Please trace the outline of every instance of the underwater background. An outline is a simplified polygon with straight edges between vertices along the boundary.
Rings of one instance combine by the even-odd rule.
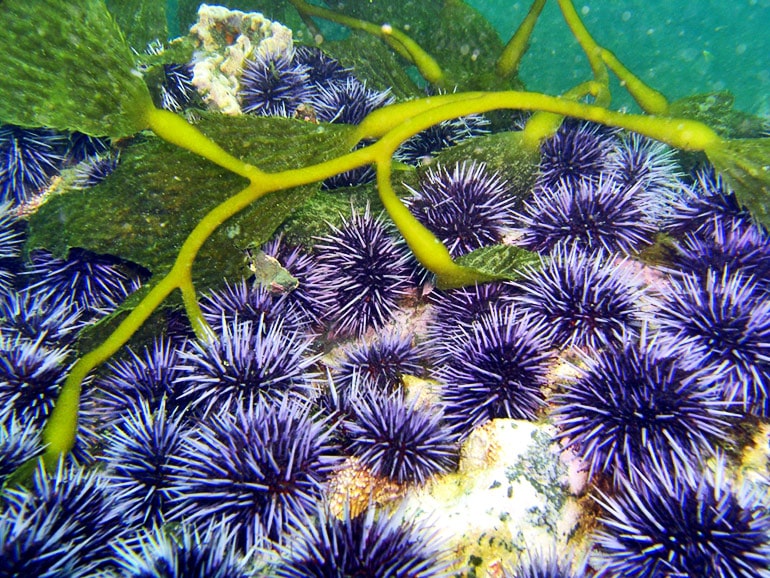
[[[768,2],[579,2],[547,0],[520,64],[503,46],[525,16],[531,2],[474,2],[486,21],[462,2],[233,0],[223,6],[147,0],[0,0],[0,337],[0,576],[55,578],[324,578],[742,577],[770,578],[770,131],[768,95]]]

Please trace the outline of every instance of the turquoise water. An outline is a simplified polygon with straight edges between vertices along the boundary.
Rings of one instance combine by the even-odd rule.
[[[676,99],[690,94],[728,89],[736,95],[736,108],[770,118],[770,0],[595,0],[576,2],[576,6],[589,30],[600,43],[612,50],[629,67],[644,80],[662,91],[669,98]],[[521,73],[529,88],[550,93],[562,91],[589,77],[590,71],[559,13],[556,2],[548,2],[534,33],[531,47],[522,64]],[[530,1],[492,0],[470,0],[499,30],[503,38],[507,39],[529,9]],[[617,87],[615,105],[627,106],[632,103]]]

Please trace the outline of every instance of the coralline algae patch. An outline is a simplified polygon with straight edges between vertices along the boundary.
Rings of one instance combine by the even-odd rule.
[[[493,576],[503,565],[507,566],[526,552],[549,551],[556,545],[559,551],[566,551],[575,545],[567,542],[576,531],[581,512],[576,493],[581,490],[579,475],[571,481],[569,467],[560,456],[560,447],[552,441],[556,432],[553,426],[520,420],[496,419],[476,429],[463,444],[458,471],[435,480],[423,487],[409,492],[404,499],[407,516],[412,515],[436,528],[452,554],[456,571],[481,576]]]
[[[223,7],[201,4],[198,13],[198,21],[191,27],[190,34],[197,47],[193,57],[193,84],[209,108],[231,115],[241,114],[241,106],[237,96],[240,86],[239,80],[246,59],[254,55],[280,54],[290,52],[292,45],[292,31],[278,22],[271,21],[258,13],[248,13]]]

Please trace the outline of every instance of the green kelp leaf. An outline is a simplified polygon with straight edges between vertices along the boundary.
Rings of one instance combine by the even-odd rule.
[[[423,0],[373,0],[353,2],[328,2],[332,9],[378,24],[388,23],[404,31],[432,56],[436,59],[446,74],[449,88],[455,87],[459,90],[472,90],[492,88],[502,88],[494,74],[495,64],[503,49],[503,43],[493,26],[476,10],[460,0],[439,0],[427,2]]]
[[[337,59],[346,67],[353,69],[355,75],[359,80],[366,81],[368,87],[378,90],[390,89],[393,95],[400,99],[405,99],[417,96],[424,96],[424,92],[420,90],[410,78],[393,52],[383,43],[378,39],[362,32],[353,32],[346,40],[323,43],[322,49],[331,56]]]
[[[0,86],[0,121],[26,126],[45,126],[57,129],[79,131],[93,135],[116,137],[131,135],[145,128],[143,113],[151,103],[148,90],[134,66],[132,53],[121,32],[102,0],[3,0],[0,4],[0,66],[3,76]]]
[[[168,40],[168,35],[166,12],[166,3],[158,0],[106,0],[106,5],[123,32],[129,44],[139,53],[144,52],[146,47],[152,42],[157,41],[164,43]]]
[[[443,150],[436,157],[436,163],[446,166],[451,166],[459,162],[474,160],[485,163],[490,171],[499,173],[509,184],[513,196],[517,199],[522,199],[530,193],[537,174],[539,163],[539,155],[533,152],[523,144],[522,132],[518,131],[509,131],[480,136]]]
[[[767,122],[762,119],[734,109],[734,96],[728,91],[715,92],[690,96],[676,101],[670,105],[669,112],[670,116],[693,119],[703,122],[712,128],[722,137],[739,139],[744,138],[754,138],[767,133]]]
[[[70,247],[82,247],[98,253],[115,255],[148,268],[156,279],[169,271],[183,242],[200,219],[212,208],[243,189],[248,183],[243,179],[193,154],[153,137],[123,150],[118,168],[108,179],[91,189],[70,191],[52,198],[30,218],[28,249],[43,247],[63,256]],[[352,127],[341,125],[317,125],[291,119],[244,116],[234,117],[206,114],[198,126],[205,134],[230,150],[244,151],[242,158],[272,172],[314,164],[346,152]],[[269,194],[221,226],[203,246],[194,266],[194,277],[199,290],[219,286],[225,277],[241,277],[246,265],[244,249],[259,245],[270,238],[278,226],[295,210],[315,194],[320,185],[312,184]]]
[[[739,202],[750,210],[754,217],[766,227],[770,227],[770,137],[759,139],[743,139],[725,140],[715,147],[705,150],[708,158],[727,183],[735,192]]]
[[[483,247],[472,252],[459,257],[454,261],[459,265],[472,269],[489,278],[504,280],[516,280],[520,278],[523,271],[528,268],[538,268],[540,264],[540,259],[537,253],[511,245],[495,245],[487,247]]]

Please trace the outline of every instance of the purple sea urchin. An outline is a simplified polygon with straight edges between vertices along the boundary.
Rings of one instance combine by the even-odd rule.
[[[504,578],[586,578],[586,563],[579,563],[574,570],[572,555],[559,556],[553,547],[550,551],[527,551],[512,570],[504,572]]]
[[[31,264],[27,272],[31,280],[28,291],[46,296],[55,303],[69,298],[87,313],[95,313],[101,310],[115,308],[141,284],[141,277],[132,270],[130,274],[125,271],[130,269],[127,264],[113,257],[106,255],[98,255],[82,249],[71,249],[66,259],[60,259],[45,251],[36,251],[31,256]]]
[[[193,73],[192,66],[188,64],[181,64],[174,63],[163,65],[163,71],[164,75],[160,90],[161,108],[175,112],[179,112],[186,108],[190,103],[196,92],[192,83],[193,79]]]
[[[485,164],[473,162],[456,164],[451,170],[443,166],[436,170],[430,169],[421,178],[418,191],[407,186],[413,197],[405,199],[405,203],[418,220],[435,234],[448,247],[452,258],[500,241],[504,232],[512,223],[513,198],[505,181],[498,173],[489,173]]]
[[[138,405],[132,407],[108,430],[106,447],[100,459],[107,467],[106,478],[110,486],[116,493],[121,504],[121,514],[127,521],[149,527],[154,525],[161,526],[168,510],[173,461],[178,458],[181,448],[183,413],[167,415],[164,399],[155,410],[143,399]]]
[[[333,226],[330,234],[319,239],[315,247],[320,276],[319,285],[324,291],[324,300],[333,304],[330,320],[335,331],[343,335],[362,334],[370,327],[379,328],[390,319],[399,299],[405,296],[408,283],[407,261],[410,255],[390,237],[386,225],[380,218],[372,217],[368,206],[363,214],[353,211],[352,215],[338,228]]]
[[[241,86],[239,95],[244,113],[251,113],[263,116],[273,116],[292,117],[299,105],[308,101],[311,94],[307,83],[308,71],[305,65],[293,62],[293,52],[264,54],[257,52],[252,59],[246,61],[240,80]]]
[[[622,576],[630,578],[646,578],[655,576],[746,577],[767,578],[770,574],[770,513],[759,493],[752,493],[748,486],[733,487],[725,477],[723,463],[718,462],[715,475],[709,474],[697,478],[682,471],[670,472],[660,467],[635,476],[634,483],[624,480],[617,494],[596,498],[605,512],[601,518],[605,528],[597,535],[601,550],[596,559],[599,577]]]
[[[95,384],[100,393],[100,404],[105,407],[111,419],[120,416],[133,407],[139,407],[146,404],[152,412],[157,410],[161,404],[170,412],[187,408],[188,401],[180,399],[186,386],[179,378],[185,373],[178,367],[180,363],[179,351],[169,339],[157,338],[151,347],[145,347],[142,355],[127,347],[128,356],[111,362],[107,367],[107,371],[98,378]]]
[[[394,157],[398,161],[417,166],[433,159],[436,154],[444,149],[461,143],[472,138],[489,133],[489,121],[482,115],[475,114],[440,122],[406,140],[397,150]]]
[[[371,507],[363,514],[352,518],[347,512],[341,520],[320,507],[316,516],[297,516],[292,523],[293,531],[286,546],[281,547],[282,562],[275,574],[276,578],[337,578],[341,576],[365,576],[369,578],[389,578],[398,577],[421,578],[445,578],[449,576],[447,563],[443,561],[443,549],[434,532],[420,524],[406,520],[400,512],[390,515],[385,512],[378,513]]]
[[[317,86],[316,91],[311,103],[319,120],[323,122],[338,123],[357,125],[371,112],[395,101],[388,91],[377,91],[366,87],[366,83],[349,76],[343,80]]]
[[[612,348],[596,353],[594,359],[585,359],[586,367],[580,370],[580,376],[554,397],[554,422],[561,430],[559,436],[589,464],[589,477],[599,473],[611,474],[617,480],[645,468],[648,463],[656,461],[675,471],[692,471],[706,458],[714,453],[714,440],[726,438],[731,414],[725,411],[726,404],[718,400],[714,391],[703,386],[695,375],[686,370],[675,351],[667,350],[656,342],[643,338],[640,345],[627,341],[622,347]]]
[[[400,389],[402,377],[407,374],[414,375],[422,372],[420,351],[413,346],[413,336],[389,332],[370,342],[346,348],[344,357],[334,372],[335,383],[339,388],[349,389],[355,379],[361,380],[376,391],[385,392],[393,392]]]
[[[0,411],[0,487],[4,484],[5,480],[22,464],[42,453],[43,447],[41,443],[39,425],[32,421],[23,422],[17,418],[11,408],[3,407]]]
[[[327,86],[332,83],[339,82],[344,82],[347,78],[351,76],[351,71],[343,66],[335,59],[329,56],[318,47],[304,46],[298,46],[295,51],[293,60],[295,64],[301,65],[307,67],[308,83],[312,85]]]
[[[545,188],[535,190],[531,198],[524,203],[523,211],[517,217],[522,230],[521,245],[530,250],[549,251],[558,245],[575,246],[588,250],[604,249],[608,251],[630,254],[651,243],[656,228],[649,218],[655,214],[651,197],[637,185],[629,187],[621,186],[611,179],[602,177],[595,181],[582,180],[576,183],[561,181]]]
[[[177,462],[173,489],[178,495],[170,520],[184,519],[194,523],[206,523],[225,518],[235,531],[237,544],[246,549],[255,545],[263,534],[274,540],[279,540],[290,513],[310,512],[320,497],[323,479],[338,459],[335,450],[327,441],[330,434],[327,424],[317,421],[307,412],[307,406],[287,398],[275,403],[261,398],[245,406],[226,407],[208,420],[202,422],[184,438],[181,458]]]
[[[670,201],[681,185],[679,180],[680,169],[675,157],[675,151],[664,144],[647,138],[635,133],[621,137],[616,148],[610,153],[606,170],[611,179],[623,187],[628,188],[636,186],[652,198],[660,209],[664,209],[666,202]]]
[[[174,529],[157,527],[140,533],[135,540],[125,541],[115,546],[116,556],[116,565],[121,576],[131,578],[248,578],[254,575],[249,568],[249,558],[240,555],[232,548],[233,532],[223,523],[207,525],[205,531],[186,525]]]
[[[8,124],[0,126],[0,201],[22,203],[27,201],[49,184],[52,177],[59,173],[66,148],[66,136],[49,129],[39,128],[26,128]]]
[[[86,569],[104,571],[109,564],[112,542],[122,537],[128,528],[121,523],[120,508],[115,495],[110,491],[106,481],[94,470],[88,471],[76,465],[66,465],[60,460],[55,472],[46,472],[41,464],[34,474],[33,487],[28,489],[20,487],[5,489],[3,495],[3,509],[23,518],[28,513],[32,513],[33,518],[46,519],[40,523],[49,532],[55,532],[57,527],[63,524],[68,526],[67,531],[59,537],[62,549],[72,548],[78,551],[79,565]],[[23,528],[21,532],[29,532],[33,527]]]
[[[367,392],[357,397],[352,407],[352,416],[346,425],[349,442],[346,448],[377,476],[382,476],[401,484],[407,483],[422,484],[435,475],[449,472],[456,467],[458,456],[457,436],[451,433],[445,426],[442,413],[434,408],[420,408],[417,401],[406,402],[401,393],[391,394],[376,392]]]
[[[471,429],[494,418],[535,419],[537,412],[544,404],[543,388],[551,358],[544,335],[546,328],[543,323],[510,307],[500,310],[494,309],[470,327],[448,338],[446,362],[434,370],[435,377],[443,383],[442,396],[446,405],[445,413],[447,421],[464,437]]]
[[[767,415],[770,402],[770,299],[758,292],[754,281],[749,277],[734,273],[726,268],[721,271],[710,270],[703,280],[690,274],[670,282],[670,287],[664,292],[662,306],[655,316],[661,323],[662,332],[676,341],[685,341],[691,344],[687,357],[688,364],[713,375],[724,396],[743,405],[744,410]]]
[[[71,301],[52,302],[39,294],[35,295],[27,291],[9,293],[5,298],[0,299],[0,315],[2,319],[0,327],[6,337],[22,338],[32,341],[40,339],[43,345],[62,345],[70,342],[81,328],[81,312]]]
[[[72,185],[73,188],[84,189],[96,186],[112,174],[117,167],[119,162],[120,156],[119,152],[113,154],[109,153],[102,155],[89,157],[82,161],[75,169],[75,173]]]
[[[567,250],[559,246],[548,259],[542,258],[542,268],[525,270],[522,282],[518,285],[523,292],[512,299],[545,324],[549,344],[556,347],[587,346],[595,347],[618,343],[624,335],[637,333],[641,323],[641,314],[637,302],[641,293],[633,273],[626,262],[614,263],[601,253],[585,253],[574,248]]]
[[[252,403],[258,398],[279,399],[286,393],[301,396],[308,394],[312,387],[311,382],[316,375],[312,368],[318,358],[309,351],[313,338],[298,332],[285,332],[280,321],[266,328],[263,317],[256,323],[235,321],[229,324],[224,324],[216,340],[209,343],[192,341],[187,348],[179,353],[180,362],[177,367],[181,374],[177,384],[185,389],[184,398],[189,400],[193,408],[203,408],[205,412],[233,401]]]
[[[617,145],[617,139],[613,131],[600,125],[571,120],[565,120],[555,135],[545,140],[541,145],[540,173],[537,180],[539,187],[550,188],[563,181],[567,187],[575,186],[582,182],[595,182],[608,169],[610,156]]]

